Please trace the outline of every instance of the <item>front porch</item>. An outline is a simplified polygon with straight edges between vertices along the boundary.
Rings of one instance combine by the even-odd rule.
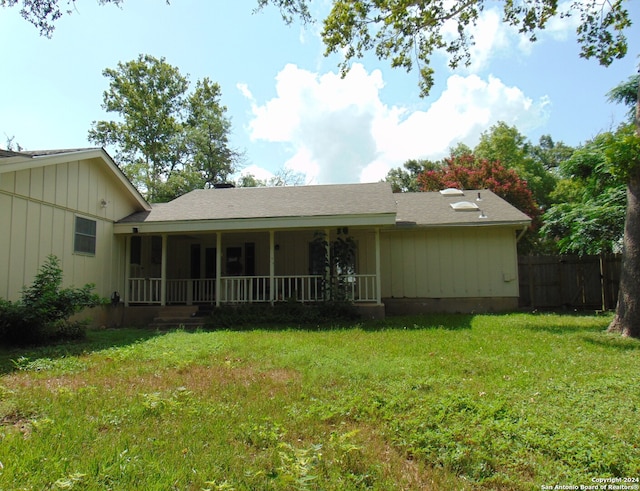
[[[126,304],[153,305],[206,305],[254,303],[273,303],[283,301],[314,302],[326,300],[324,284],[326,279],[321,275],[287,275],[285,276],[247,276],[219,277],[220,289],[216,289],[218,279],[167,279],[165,289],[167,294],[163,296],[163,278],[130,278]],[[358,303],[378,303],[376,274],[355,274],[339,276],[336,280],[345,286],[346,300]],[[215,294],[220,290],[220,295]]]
[[[212,305],[285,302],[292,301],[307,303],[319,302],[331,298],[331,292],[340,291],[340,298],[359,304],[381,305],[380,266],[380,241],[378,229],[351,229],[341,227],[336,229],[313,230],[207,233],[195,235],[171,234],[131,234],[126,237],[126,276],[123,300],[126,306]],[[354,245],[353,256],[346,265],[337,266],[331,259],[334,243],[347,239]],[[319,234],[326,238],[322,243],[317,240]]]

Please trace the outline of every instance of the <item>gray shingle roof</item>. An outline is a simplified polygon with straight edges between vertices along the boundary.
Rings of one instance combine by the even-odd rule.
[[[278,187],[239,188],[196,190],[167,203],[153,205],[151,212],[140,212],[123,219],[120,223],[147,223],[304,217],[383,215],[395,214],[395,223],[399,227],[465,226],[510,224],[526,226],[531,220],[527,216],[490,191],[486,190],[465,191],[463,196],[444,196],[437,192],[392,194],[390,184],[383,183]],[[455,211],[450,204],[467,200],[479,207],[471,211]],[[478,192],[482,199],[477,202]]]
[[[150,212],[138,213],[124,219],[120,222],[146,222],[245,219],[330,216],[392,214],[397,211],[390,185],[386,183],[365,184],[322,185],[306,186],[213,189],[191,191],[167,204],[153,205]]]
[[[17,156],[28,157],[34,157],[54,155],[61,154],[71,153],[90,150],[94,150],[99,149],[96,147],[92,147],[88,148],[59,149],[45,150],[22,150],[18,152],[0,149],[0,158],[17,157]]]
[[[28,156],[26,153],[16,152],[8,150],[0,149],[0,158],[20,157],[21,156],[25,157]]]
[[[492,225],[509,223],[526,225],[531,221],[529,217],[499,197],[489,190],[465,190],[463,196],[446,196],[437,192],[415,193],[402,193],[394,194],[397,205],[396,224],[400,227],[425,226],[462,225]],[[479,208],[469,211],[457,211],[452,208],[451,204],[466,201],[476,204]],[[477,201],[478,193],[480,193],[481,201]],[[480,218],[481,211],[485,214],[483,218]]]

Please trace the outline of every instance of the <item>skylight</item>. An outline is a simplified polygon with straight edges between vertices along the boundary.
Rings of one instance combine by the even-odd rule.
[[[441,190],[439,191],[441,195],[448,196],[464,196],[464,192],[458,189],[454,188],[446,188],[448,189]]]
[[[467,201],[459,201],[461,202],[451,203],[450,206],[456,211],[474,211],[479,210],[479,208],[475,203]]]

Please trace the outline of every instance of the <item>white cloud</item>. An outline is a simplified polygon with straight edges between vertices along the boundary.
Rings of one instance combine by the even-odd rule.
[[[243,176],[253,175],[256,179],[260,180],[267,181],[275,175],[273,173],[257,165],[249,165],[251,166],[244,167],[239,174]]]
[[[241,93],[244,97],[251,101],[255,101],[253,95],[249,89],[247,84],[245,83],[237,83],[236,86]]]
[[[378,69],[368,73],[361,64],[356,64],[344,79],[332,72],[319,75],[288,64],[277,76],[276,97],[260,105],[251,99],[253,117],[248,128],[252,139],[283,144],[294,155],[283,165],[296,171],[305,173],[308,181],[319,183],[374,181],[384,178],[390,168],[400,166],[410,158],[440,158],[446,155],[450,147],[461,141],[474,147],[480,134],[498,121],[517,126],[524,133],[545,123],[549,100],[532,101],[518,87],[508,87],[498,78],[490,76],[485,80],[476,75],[463,76],[454,75],[449,78],[445,89],[426,111],[410,111],[406,108],[389,106],[381,101],[380,93],[384,85],[382,74]]]
[[[501,9],[494,7],[481,11],[475,26],[469,26],[466,33],[473,38],[474,43],[470,48],[470,65],[466,67],[459,67],[468,73],[478,73],[487,68],[494,57],[501,56],[531,55],[534,45],[529,39],[529,35],[520,34],[517,27],[509,25],[502,20],[503,13]],[[544,30],[537,33],[538,42],[542,42],[546,39],[552,39],[558,41],[564,41],[574,32],[580,20],[574,11],[570,17],[561,17],[557,15],[549,20]],[[457,37],[457,23],[449,20],[444,27],[445,39],[451,41]],[[573,1],[564,1],[559,4],[558,12],[570,12]],[[449,55],[443,51],[440,53],[448,59]]]

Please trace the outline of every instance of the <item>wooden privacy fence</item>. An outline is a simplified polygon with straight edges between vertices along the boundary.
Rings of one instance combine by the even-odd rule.
[[[529,308],[553,309],[560,308],[604,310],[615,309],[617,300],[621,262],[621,255],[582,256],[563,255],[559,256],[518,256],[520,293],[519,302],[520,307]]]

